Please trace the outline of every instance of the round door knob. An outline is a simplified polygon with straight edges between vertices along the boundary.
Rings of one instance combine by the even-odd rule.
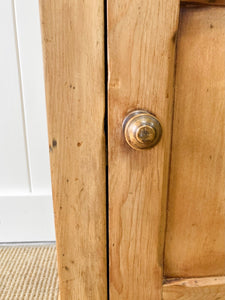
[[[162,133],[162,129],[160,123],[155,116],[146,111],[142,110],[135,110],[127,115],[123,122],[123,130],[125,139],[129,146],[136,150],[147,149],[151,148],[158,143],[161,137]]]

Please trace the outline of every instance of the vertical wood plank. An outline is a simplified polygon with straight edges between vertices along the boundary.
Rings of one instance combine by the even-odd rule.
[[[105,101],[104,62],[104,14],[103,1],[94,0],[90,1],[68,0],[40,0],[40,4],[43,38],[47,106],[51,169],[55,217],[61,300],[76,299],[107,299],[106,247],[106,231],[105,166],[105,149],[104,126]]]
[[[117,0],[108,2],[108,43],[109,73],[108,96],[109,158],[109,239],[110,273],[110,296],[112,300],[123,299],[161,299],[163,247],[167,189],[172,113],[174,70],[174,53],[178,21],[179,1],[175,0],[160,1],[132,0]],[[128,112],[138,108],[147,110],[155,114],[161,122],[163,130],[163,134],[161,142],[151,150],[139,151],[131,150],[125,143],[122,133],[122,121]]]
[[[182,9],[179,35],[178,40],[177,55],[176,92],[175,99],[170,183],[168,205],[168,214],[165,253],[165,276],[170,277],[196,277],[225,275],[225,218],[224,214],[225,208],[225,137],[225,32],[225,7],[205,7],[196,9],[186,8]]]

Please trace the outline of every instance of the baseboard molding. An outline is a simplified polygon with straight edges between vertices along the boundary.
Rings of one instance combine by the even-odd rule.
[[[54,221],[54,217],[52,207],[52,200],[51,195],[37,195],[29,194],[31,195],[13,196],[0,196],[0,243],[36,243],[37,241],[41,243],[51,241],[55,241]]]

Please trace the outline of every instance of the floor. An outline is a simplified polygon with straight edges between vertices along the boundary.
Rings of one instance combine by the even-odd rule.
[[[55,245],[46,245],[42,246],[4,246],[0,247],[0,300],[58,300],[58,281],[57,276],[56,253]]]

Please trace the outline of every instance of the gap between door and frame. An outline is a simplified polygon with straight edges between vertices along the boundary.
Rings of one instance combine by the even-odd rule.
[[[104,0],[104,55],[105,77],[105,115],[104,122],[105,144],[105,155],[106,165],[105,174],[106,178],[105,182],[106,186],[106,250],[107,272],[107,299],[109,300],[110,298],[109,281],[109,201],[109,194],[108,185],[109,181],[108,176],[108,46],[107,40],[108,38],[107,31],[108,27],[107,20],[107,0]]]

